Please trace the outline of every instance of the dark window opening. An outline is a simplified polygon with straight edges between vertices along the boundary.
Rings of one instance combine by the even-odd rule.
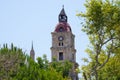
[[[63,60],[63,52],[59,52],[59,60]]]
[[[74,60],[74,54],[72,54],[72,60]]]
[[[63,43],[62,41],[62,45],[63,47]]]
[[[67,16],[63,15],[59,15],[59,21],[62,22],[67,22]]]
[[[62,28],[61,26],[59,29],[60,32],[63,32],[64,30],[63,26]]]
[[[59,47],[61,45],[59,42]]]
[[[59,42],[59,46],[64,46],[63,42]]]

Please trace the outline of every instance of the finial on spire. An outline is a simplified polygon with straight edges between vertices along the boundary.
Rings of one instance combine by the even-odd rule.
[[[64,5],[61,6],[64,8]]]
[[[31,48],[33,51],[33,40],[32,43],[32,48]]]

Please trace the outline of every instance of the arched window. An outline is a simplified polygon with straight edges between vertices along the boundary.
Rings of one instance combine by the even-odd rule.
[[[64,46],[63,42],[59,42],[59,46]]]
[[[59,41],[59,46],[61,46],[60,42]]]
[[[61,26],[59,29],[60,32],[63,32],[64,30],[63,26],[62,28]]]
[[[64,46],[63,43],[62,41],[62,46]]]
[[[59,60],[63,60],[63,52],[59,52]]]

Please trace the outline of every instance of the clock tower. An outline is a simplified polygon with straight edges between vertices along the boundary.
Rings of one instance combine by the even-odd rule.
[[[76,53],[75,44],[74,40],[75,36],[72,32],[70,25],[67,23],[68,19],[66,14],[64,10],[64,7],[63,7],[58,17],[58,23],[55,28],[55,30],[51,33],[52,35],[52,44],[51,51],[52,59],[55,58],[56,58],[57,61],[63,61],[61,62],[68,61],[69,61],[73,63],[73,65],[72,72],[70,72],[70,76],[72,79],[73,80],[78,80],[78,75],[75,71],[75,70],[78,66],[78,64],[76,62]]]

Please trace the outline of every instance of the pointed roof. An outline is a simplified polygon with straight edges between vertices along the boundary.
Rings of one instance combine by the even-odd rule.
[[[30,53],[30,57],[34,60],[35,56],[35,54],[33,46],[33,42],[32,40],[32,45]]]
[[[67,23],[67,19],[68,19],[64,9],[64,4],[63,7],[58,17],[58,19],[59,23],[56,25],[55,30],[54,32],[72,32],[70,25]],[[61,30],[62,28],[62,31]]]
[[[64,9],[64,5],[62,9],[60,12],[59,16],[58,17],[58,21],[61,22],[67,22],[67,16]]]
[[[31,53],[34,52],[33,42],[32,40],[31,52]]]
[[[65,15],[66,17],[66,14],[64,8],[64,4],[63,7],[59,15]]]
[[[31,50],[33,50],[33,42],[32,40],[32,45]]]

